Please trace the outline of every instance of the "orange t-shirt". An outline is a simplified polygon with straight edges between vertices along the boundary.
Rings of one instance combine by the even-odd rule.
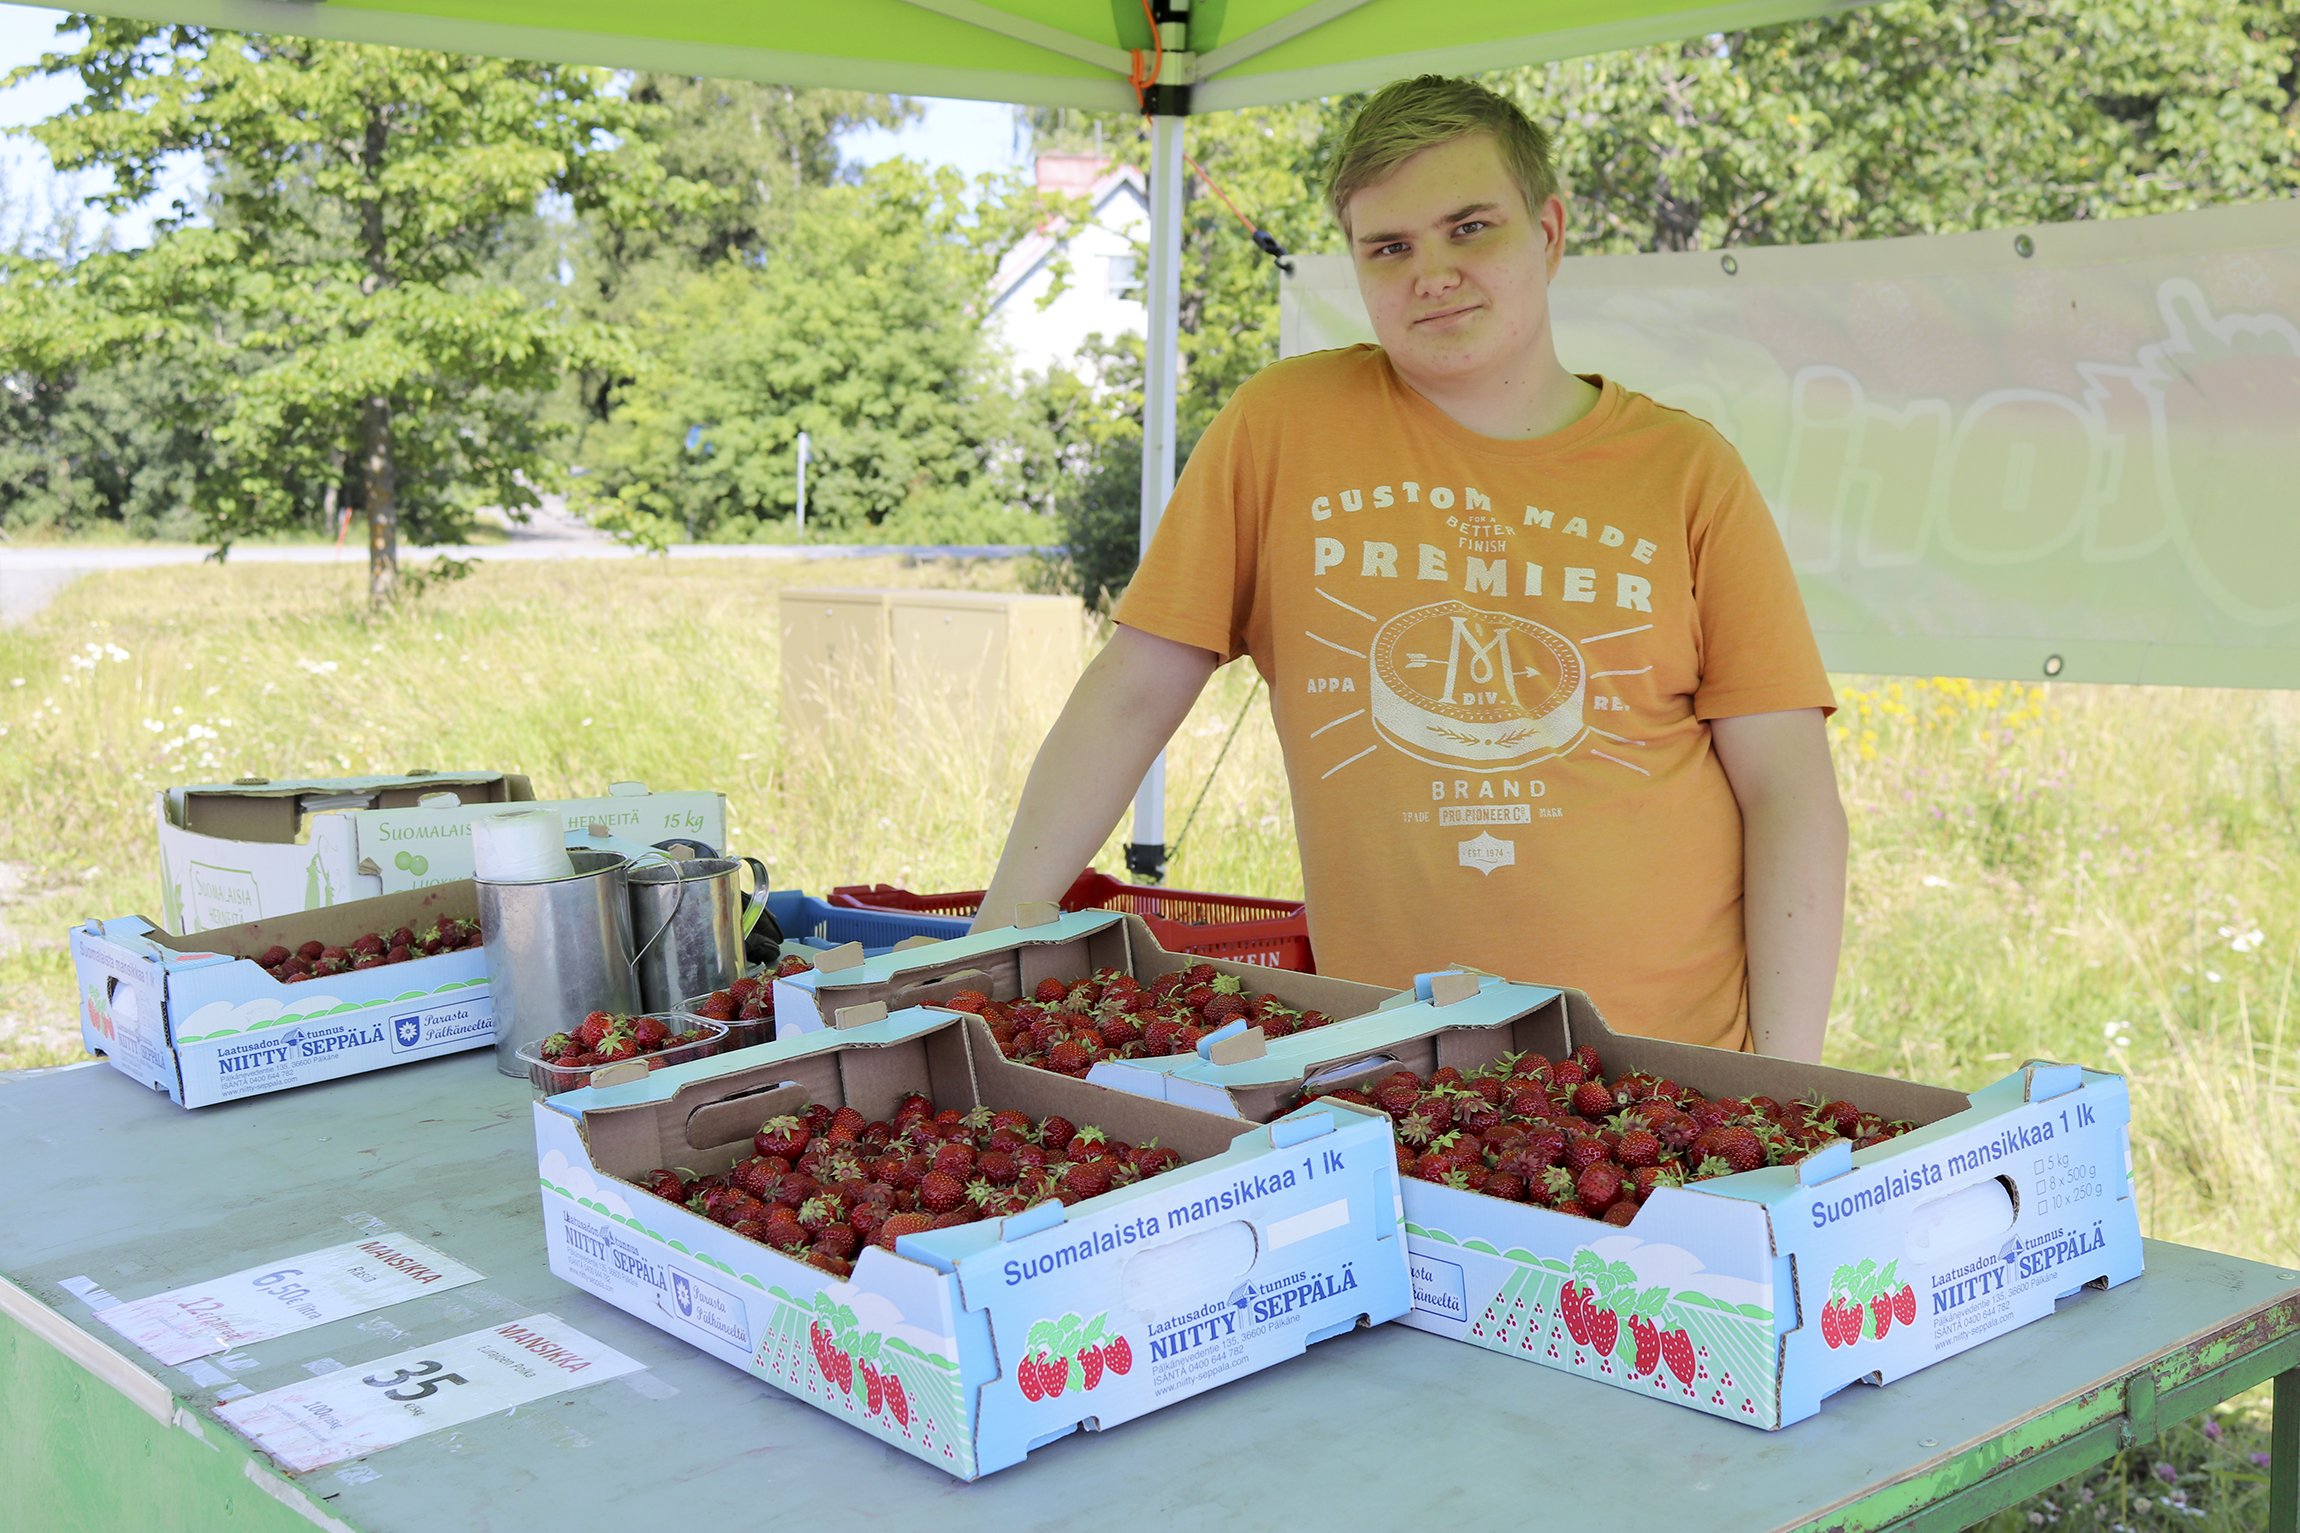
[[[1314,950],[1321,973],[1394,986],[1449,962],[1586,990],[1616,1028],[1729,1048],[1748,1046],[1740,811],[1711,746],[1707,719],[1834,705],[1775,524],[1737,455],[1709,425],[1607,381],[1588,416],[1545,439],[1506,442],[1467,431],[1402,382],[1378,347],[1362,346],[1283,361],[1242,386],[1199,443],[1116,618],[1122,623],[1231,658],[1250,653],[1267,683],[1290,778]]]

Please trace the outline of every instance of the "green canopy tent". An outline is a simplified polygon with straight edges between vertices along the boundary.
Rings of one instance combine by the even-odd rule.
[[[601,0],[334,0],[323,4],[246,0],[104,0],[89,10],[243,31],[817,86],[1143,113],[1151,119],[1150,223],[1141,536],[1146,547],[1174,483],[1184,122],[1192,114],[1355,91],[1413,74],[1482,71],[1767,24],[1847,7],[1847,0],[1747,0],[1696,6],[1665,0],[1191,0],[845,0],[835,6],[777,0],[663,0],[638,10]],[[1164,761],[1161,755],[1136,798],[1130,866],[1154,876],[1164,861]]]

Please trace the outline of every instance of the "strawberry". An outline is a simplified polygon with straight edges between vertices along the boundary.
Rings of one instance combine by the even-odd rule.
[[[1060,1398],[1070,1383],[1071,1359],[1060,1356],[1050,1356],[1040,1366],[1040,1380],[1048,1399]]]
[[[1571,1052],[1570,1058],[1583,1070],[1587,1079],[1597,1080],[1602,1078],[1602,1069],[1599,1057],[1593,1047],[1585,1044],[1575,1047]]]
[[[656,1196],[674,1203],[684,1204],[687,1196],[684,1182],[676,1172],[668,1169],[659,1169],[645,1174],[639,1183]]]
[[[285,963],[294,955],[283,946],[275,945],[266,949],[255,961],[263,968],[274,969]]]
[[[1917,1316],[1917,1302],[1912,1286],[1905,1283],[1892,1297],[1892,1308],[1896,1322],[1905,1326],[1914,1324]]]
[[[1561,1164],[1576,1174],[1610,1159],[1611,1152],[1601,1139],[1588,1135],[1574,1135],[1567,1140]]]
[[[1603,1222],[1616,1227],[1626,1228],[1633,1222],[1638,1211],[1638,1206],[1632,1198],[1625,1196],[1604,1211]]]
[[[858,1362],[858,1368],[866,1387],[866,1414],[876,1414],[882,1407],[884,1398],[881,1376],[867,1358]]]
[[[1599,1308],[1592,1313],[1589,1324],[1591,1346],[1601,1356],[1610,1356],[1618,1338],[1618,1318],[1616,1312],[1610,1309]]]
[[[1151,1145],[1144,1145],[1137,1150],[1134,1157],[1135,1166],[1143,1177],[1156,1176],[1184,1164],[1179,1154],[1170,1148]]]
[[[604,1011],[593,1011],[587,1015],[576,1030],[576,1037],[586,1050],[595,1049],[600,1040],[611,1028],[616,1020],[612,1014]]]
[[[1869,1303],[1874,1319],[1875,1335],[1878,1340],[1884,1339],[1891,1329],[1894,1318],[1894,1303],[1892,1295],[1880,1294]]]
[[[1090,1392],[1099,1384],[1104,1368],[1104,1360],[1100,1346],[1090,1346],[1083,1349],[1077,1359],[1081,1369],[1081,1388]]]
[[[1016,1383],[1027,1400],[1035,1403],[1044,1397],[1045,1389],[1040,1373],[1040,1366],[1035,1356],[1027,1355],[1018,1363],[1016,1370]]]
[[[416,955],[411,946],[407,945],[397,945],[388,950],[385,961],[393,964],[411,961]]]
[[[1107,1157],[1073,1164],[1063,1174],[1062,1187],[1083,1200],[1101,1196],[1110,1190],[1116,1163]]]
[[[296,956],[308,963],[316,963],[322,956],[325,951],[325,944],[315,940],[305,942],[296,951]]]
[[[1056,1043],[1047,1050],[1046,1069],[1072,1076],[1084,1076],[1094,1063],[1094,1055],[1085,1044],[1073,1038]]]
[[[670,1031],[658,1017],[644,1016],[634,1019],[631,1036],[641,1050],[660,1048],[671,1036]]]
[[[961,990],[942,1003],[948,1009],[981,1015],[991,1003],[989,996],[977,990]]]
[[[794,1162],[806,1148],[812,1136],[801,1118],[786,1114],[767,1120],[753,1136],[754,1149],[760,1156],[779,1156]]]
[[[1663,1358],[1670,1370],[1682,1384],[1691,1384],[1697,1370],[1697,1355],[1689,1334],[1683,1328],[1661,1333]]]
[[[1065,1118],[1050,1115],[1041,1121],[1038,1127],[1039,1143],[1050,1153],[1059,1153],[1065,1149],[1079,1130]]]
[[[879,1227],[872,1244],[891,1252],[896,1249],[896,1243],[902,1236],[920,1233],[931,1228],[933,1223],[931,1216],[915,1213],[899,1213],[889,1216]]]
[[[1033,992],[1036,999],[1042,1003],[1053,1004],[1062,1002],[1067,996],[1070,987],[1062,980],[1050,977],[1040,981]]]
[[[1648,1130],[1632,1128],[1623,1133],[1614,1157],[1624,1166],[1633,1169],[1656,1167],[1661,1157],[1663,1146],[1659,1137]]]
[[[1826,1345],[1833,1350],[1843,1344],[1837,1299],[1833,1296],[1823,1307],[1821,1318],[1821,1332]]]
[[[1109,1371],[1119,1376],[1124,1376],[1130,1371],[1132,1363],[1131,1345],[1124,1336],[1120,1334],[1102,1345],[1104,1364]]]
[[[1715,1152],[1736,1173],[1755,1169],[1767,1163],[1765,1147],[1755,1132],[1746,1126],[1730,1125],[1718,1130],[1714,1144]]]
[[[953,1211],[966,1201],[965,1183],[945,1172],[935,1171],[927,1174],[919,1184],[918,1195],[921,1208],[934,1215],[941,1215]]]
[[[1571,1096],[1571,1105],[1576,1113],[1595,1122],[1611,1115],[1616,1109],[1616,1103],[1612,1089],[1594,1080],[1575,1086]]]

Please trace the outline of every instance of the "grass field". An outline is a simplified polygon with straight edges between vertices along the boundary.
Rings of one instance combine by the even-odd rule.
[[[919,889],[978,888],[995,860],[1039,721],[935,717],[898,732],[867,710],[812,737],[788,734],[779,720],[774,588],[816,585],[1013,585],[1021,571],[1006,564],[918,567],[893,560],[762,566],[751,562],[496,564],[382,621],[360,611],[357,570],[277,565],[128,571],[79,581],[32,627],[0,632],[0,1068],[78,1057],[63,928],[82,915],[157,914],[150,790],[170,782],[481,766],[528,771],[544,796],[596,791],[619,778],[727,793],[737,849],[767,859],[781,887],[883,880]],[[2283,694],[1841,678],[1835,749],[1854,834],[1847,942],[1829,1043],[1829,1062],[1969,1089],[2036,1055],[2124,1070],[2133,1085],[2135,1179],[2147,1233],[2271,1261],[2300,1260],[2300,1204],[2289,1169],[2300,1141],[2300,1021],[2293,1018],[2300,925],[2300,701]],[[1170,837],[1238,718],[1244,720],[1168,879],[1177,887],[1298,896],[1300,881],[1281,757],[1248,673],[1234,666],[1211,687],[1170,752]],[[2223,1417],[2229,1431],[2125,1459],[2051,1504],[2050,1525],[2242,1528],[2258,1522],[2257,1423],[2249,1405]],[[2033,1527],[2039,1501],[2002,1524]],[[2204,1516],[2166,1506],[2175,1490]]]

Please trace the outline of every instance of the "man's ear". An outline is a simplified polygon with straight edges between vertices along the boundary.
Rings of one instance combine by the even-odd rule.
[[[1568,219],[1568,211],[1564,198],[1553,193],[1544,203],[1539,222],[1543,234],[1548,278],[1554,282],[1560,268],[1563,254],[1563,245]]]

